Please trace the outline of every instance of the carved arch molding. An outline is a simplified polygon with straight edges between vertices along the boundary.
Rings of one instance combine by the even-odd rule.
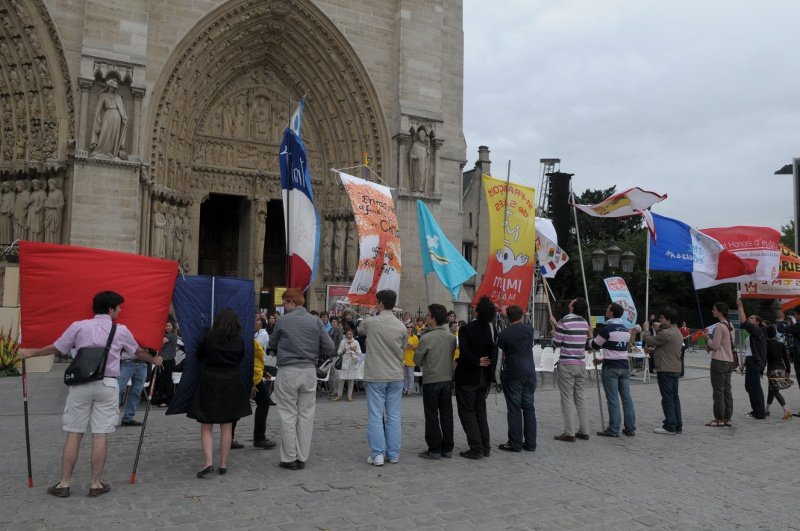
[[[75,137],[74,106],[67,64],[55,26],[42,0],[0,0],[0,132],[0,170],[5,178],[40,172],[52,172],[63,168],[67,156],[68,140]]]
[[[349,202],[330,169],[354,166],[362,162],[364,152],[369,154],[372,169],[382,175],[389,145],[384,117],[375,91],[364,68],[351,46],[330,20],[308,0],[236,0],[208,15],[179,45],[156,87],[151,114],[152,132],[148,183],[154,195],[190,195],[201,202],[208,193],[232,193],[262,200],[280,198],[278,151],[282,132],[297,101],[306,93],[302,133],[309,151],[309,163],[320,210],[329,217],[350,214]]]

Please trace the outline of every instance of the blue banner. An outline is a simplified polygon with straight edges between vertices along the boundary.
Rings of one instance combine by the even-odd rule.
[[[693,272],[693,245],[691,229],[688,225],[678,220],[658,215],[652,214],[657,235],[657,242],[650,237],[650,270]]]
[[[196,386],[199,379],[200,366],[196,356],[197,349],[213,323],[213,317],[226,307],[234,309],[242,324],[245,349],[245,359],[242,364],[242,375],[246,389],[251,387],[253,370],[255,298],[253,281],[227,277],[191,276],[180,276],[176,281],[172,300],[185,353],[184,369],[174,397],[166,414],[175,414],[186,413],[190,408]]]
[[[456,248],[451,244],[423,201],[417,199],[417,207],[423,274],[426,275],[432,271],[436,273],[443,285],[451,292],[453,299],[457,299],[459,290],[464,282],[476,274],[475,270]]]

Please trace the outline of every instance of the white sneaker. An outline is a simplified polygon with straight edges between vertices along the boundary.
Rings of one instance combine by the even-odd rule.
[[[384,464],[384,456],[382,455],[378,455],[374,456],[374,457],[370,455],[367,459],[367,463],[371,465],[378,466],[383,466]]]
[[[387,458],[390,464],[395,464],[399,463],[399,457],[394,459],[388,458]]]
[[[657,434],[664,434],[671,435],[675,435],[675,432],[669,431],[663,428],[655,428],[653,432]]]

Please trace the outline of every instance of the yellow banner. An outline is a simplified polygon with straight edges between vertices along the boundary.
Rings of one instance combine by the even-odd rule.
[[[482,179],[487,201],[490,231],[490,244],[489,257],[485,274],[474,301],[485,295],[489,297],[502,309],[515,304],[526,310],[529,301],[535,264],[534,250],[535,240],[535,192],[533,188],[499,180],[484,174]]]

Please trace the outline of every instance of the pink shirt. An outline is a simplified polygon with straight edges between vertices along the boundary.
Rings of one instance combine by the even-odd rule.
[[[52,345],[60,352],[66,354],[73,348],[79,349],[85,347],[104,347],[107,343],[112,323],[111,316],[107,314],[99,314],[90,319],[73,322],[68,328]],[[118,325],[108,355],[105,376],[115,378],[119,376],[120,357],[124,351],[126,359],[132,359],[139,347],[126,325]]]

